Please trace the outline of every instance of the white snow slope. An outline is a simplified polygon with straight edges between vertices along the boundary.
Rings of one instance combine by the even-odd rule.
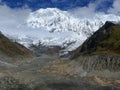
[[[9,25],[9,31],[6,27],[6,25],[0,25],[0,26],[2,29],[1,30],[3,33],[4,34],[10,38],[26,46],[27,47],[29,47],[30,44],[36,44],[36,45],[40,42],[44,45],[50,46],[53,45],[58,45],[62,47],[66,47],[66,51],[70,51],[75,49],[83,43],[86,39],[103,25],[106,21],[110,21],[119,22],[120,20],[120,16],[118,16],[110,14],[97,14],[94,16],[90,18],[78,18],[73,15],[72,15],[67,11],[62,11],[58,9],[54,8],[49,8],[45,9],[40,9],[34,12],[30,13],[27,19],[28,20],[23,21],[23,24],[17,25],[16,24],[16,28],[14,30],[10,27],[14,27],[11,25]],[[73,42],[75,43],[73,43],[67,47],[67,46],[67,44]]]

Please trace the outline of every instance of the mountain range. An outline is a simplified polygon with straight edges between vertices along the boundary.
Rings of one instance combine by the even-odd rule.
[[[32,90],[81,90],[79,89],[86,90],[120,90],[120,16],[110,14],[104,15],[106,14],[97,14],[93,17],[87,17],[83,18],[77,17],[67,11],[62,11],[58,9],[54,8],[49,8],[45,9],[40,9],[36,11],[30,13],[28,17],[24,21],[23,23],[20,23],[13,26],[10,22],[9,25],[0,25],[0,29],[2,32],[0,35],[0,90]]]
[[[95,14],[94,17],[77,17],[69,12],[67,11],[63,11],[56,8],[48,8],[44,9],[40,9],[29,14],[29,15],[27,19],[22,22],[24,23],[14,26],[14,34],[13,32],[13,28],[11,27],[5,28],[7,27],[5,26],[1,26],[2,28],[1,30],[3,34],[4,34],[9,38],[29,48],[32,44],[38,46],[40,42],[43,46],[49,46],[47,47],[54,46],[59,46],[62,48],[64,48],[63,52],[73,51],[74,50],[78,47],[89,37],[103,25],[104,25],[106,21],[111,21],[115,23],[119,23],[120,19],[120,16],[115,15],[111,14]],[[9,28],[9,30],[7,29]]]

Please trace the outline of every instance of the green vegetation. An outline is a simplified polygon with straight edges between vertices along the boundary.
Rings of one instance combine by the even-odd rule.
[[[96,52],[104,53],[111,54],[120,54],[120,26],[118,25],[114,26],[111,26],[113,27],[109,28],[108,32],[106,32],[104,33],[102,38],[97,47]]]
[[[98,30],[90,37],[79,47],[73,52],[75,53],[72,53],[72,58],[82,55],[105,55],[120,56],[120,26],[119,24],[115,24],[111,22],[108,21]]]

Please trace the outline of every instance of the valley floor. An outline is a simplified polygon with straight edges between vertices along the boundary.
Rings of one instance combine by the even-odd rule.
[[[15,65],[9,64],[4,62],[4,66],[3,63],[0,62],[0,90],[120,90],[120,80],[105,79],[105,78],[95,76],[93,77],[81,77],[70,70],[67,69],[68,67],[72,67],[67,64],[67,63],[72,61],[66,59],[62,59],[55,56],[50,56],[44,55],[38,58],[33,58],[35,59],[30,62],[19,65]],[[66,68],[68,71],[69,72],[66,72]]]

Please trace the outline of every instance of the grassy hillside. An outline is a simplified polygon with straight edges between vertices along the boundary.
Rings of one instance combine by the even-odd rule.
[[[89,38],[78,48],[74,51],[73,50],[73,55],[71,56],[76,57],[80,55],[97,55],[95,54],[102,55],[100,54],[105,55],[120,55],[120,25],[111,23],[112,22],[106,22],[104,26],[103,24],[103,27],[102,27],[97,31]]]
[[[0,53],[8,56],[16,57],[20,56],[21,57],[28,57],[32,56],[32,55],[31,51],[27,49],[23,46],[17,43],[15,43],[10,40],[0,33]]]
[[[112,27],[108,28],[108,32],[105,32],[103,35],[102,39],[98,44],[98,46],[96,48],[96,52],[104,52],[110,54],[108,53],[112,54],[110,53],[119,54],[120,54],[120,25],[116,25],[114,26],[110,26]]]

